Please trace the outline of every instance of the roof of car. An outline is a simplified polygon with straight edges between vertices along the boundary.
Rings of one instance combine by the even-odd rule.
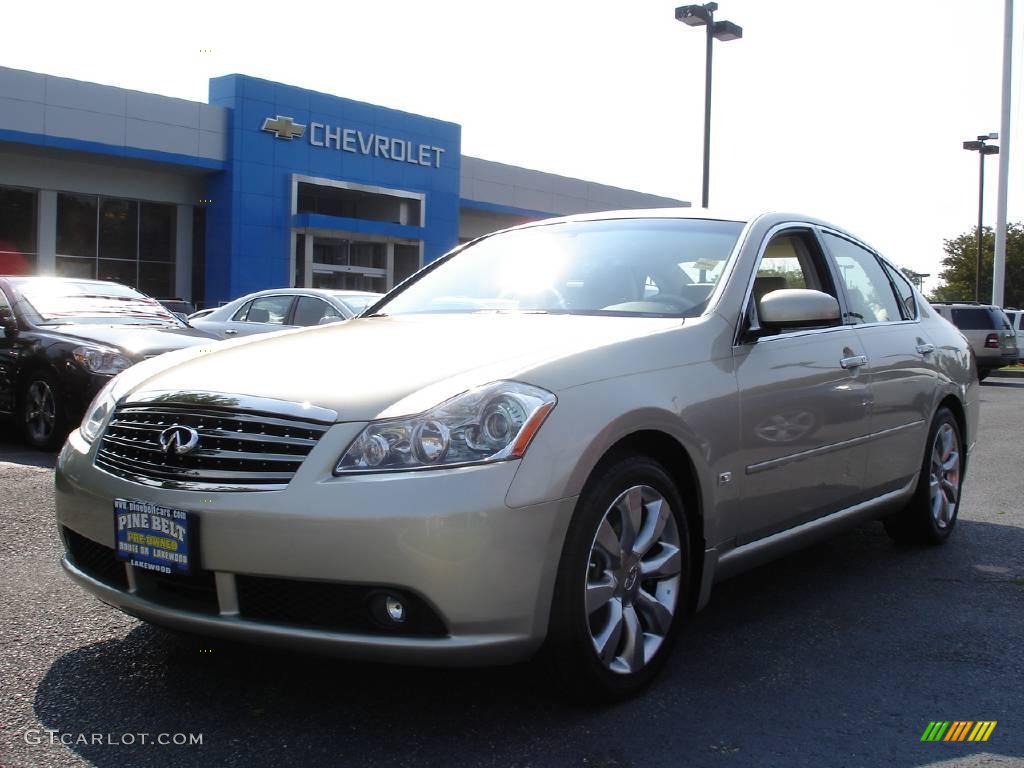
[[[18,282],[37,281],[88,283],[100,285],[115,285],[122,287],[130,288],[131,287],[112,281],[100,280],[85,278],[68,277],[47,275],[0,275],[0,278]]]

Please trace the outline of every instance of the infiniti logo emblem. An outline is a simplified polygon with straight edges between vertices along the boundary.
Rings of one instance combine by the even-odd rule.
[[[199,435],[196,430],[188,426],[174,425],[162,431],[159,437],[159,444],[167,456],[188,454],[198,445]]]

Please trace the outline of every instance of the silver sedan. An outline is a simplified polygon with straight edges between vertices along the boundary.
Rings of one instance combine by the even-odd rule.
[[[291,327],[304,327],[335,322],[352,318],[380,298],[381,294],[366,292],[295,288],[265,290],[243,296],[215,310],[203,310],[204,314],[195,313],[188,318],[191,325],[222,338],[228,338],[280,330]]]
[[[544,653],[568,688],[590,698],[616,698],[635,692],[656,674],[693,611],[707,604],[715,582],[846,527],[878,519],[896,541],[939,545],[956,527],[962,482],[978,423],[978,381],[969,347],[957,329],[937,316],[896,267],[862,241],[836,226],[800,215],[714,216],[705,211],[656,211],[588,215],[535,223],[482,238],[436,261],[356,320],[174,353],[131,367],[100,393],[58,457],[56,511],[69,577],[101,600],[154,624],[194,632],[402,663],[493,665]]]

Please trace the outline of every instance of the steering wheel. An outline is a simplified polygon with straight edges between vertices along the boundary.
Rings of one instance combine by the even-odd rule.
[[[669,305],[681,313],[688,311],[697,306],[701,302],[696,302],[681,296],[666,294],[658,294],[645,298],[644,301],[649,302],[661,303]]]
[[[535,306],[528,306],[523,309],[537,309],[541,310],[552,306],[559,309],[566,309],[567,305],[563,296],[557,289],[551,286],[547,286],[534,291],[517,291],[507,290],[502,292],[499,296],[500,299],[509,299],[521,301],[523,297],[536,300]],[[541,301],[542,297],[546,297],[554,299],[554,303]]]

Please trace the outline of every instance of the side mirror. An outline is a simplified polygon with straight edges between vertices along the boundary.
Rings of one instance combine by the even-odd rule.
[[[763,327],[772,330],[787,328],[818,327],[836,324],[840,319],[840,307],[835,297],[817,290],[803,289],[780,289],[764,294],[758,305],[758,319]]]
[[[3,329],[5,337],[14,339],[18,334],[18,328],[17,323],[14,318],[7,316],[3,316],[0,320],[0,325]]]

